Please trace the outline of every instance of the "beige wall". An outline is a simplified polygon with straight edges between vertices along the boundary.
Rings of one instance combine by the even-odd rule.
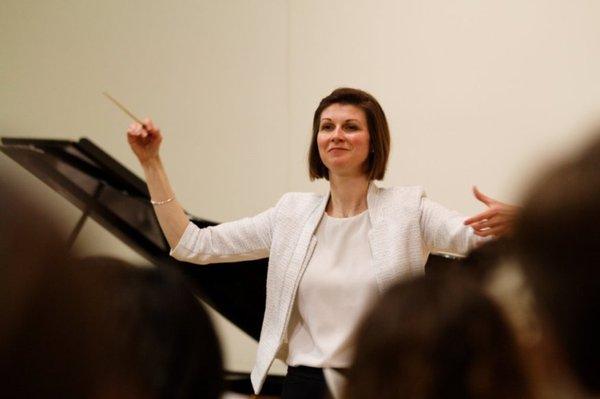
[[[585,127],[597,120],[600,103],[600,87],[597,76],[600,66],[600,2],[589,0],[468,1],[358,1],[268,0],[154,1],[39,1],[5,0],[0,3],[0,136],[71,138],[87,136],[133,170],[142,174],[123,137],[129,120],[99,94],[106,89],[141,115],[151,115],[166,133],[163,156],[178,196],[192,214],[220,221],[231,220],[270,207],[284,191],[323,191],[327,186],[308,182],[305,161],[312,113],[319,99],[338,86],[356,86],[370,91],[383,103],[393,132],[393,152],[385,185],[422,184],[436,201],[469,214],[482,209],[470,196],[470,186],[477,183],[483,191],[502,199],[518,201],[520,190],[544,161],[573,148],[587,138]],[[15,176],[47,205],[50,214],[74,225],[79,212],[7,159],[0,156],[0,168]],[[255,345],[234,327],[217,317],[230,369],[249,370],[253,362]],[[138,262],[142,260],[91,221],[85,228],[79,245],[92,244],[88,252],[116,255]]]

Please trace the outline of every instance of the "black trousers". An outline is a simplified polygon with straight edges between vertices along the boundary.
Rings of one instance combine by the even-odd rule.
[[[297,366],[295,367],[289,366],[284,382],[283,390],[281,399],[322,399],[329,398],[329,394],[322,369],[305,366]]]

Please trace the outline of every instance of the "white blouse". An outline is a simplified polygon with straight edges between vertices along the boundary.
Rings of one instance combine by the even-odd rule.
[[[352,351],[352,335],[364,312],[377,299],[379,292],[372,261],[372,255],[369,247],[368,234],[371,227],[368,211],[346,218],[334,218],[324,214],[315,234],[317,243],[313,254],[300,281],[288,331],[288,355],[285,363],[292,366],[300,365],[318,367],[344,368],[350,366]]]

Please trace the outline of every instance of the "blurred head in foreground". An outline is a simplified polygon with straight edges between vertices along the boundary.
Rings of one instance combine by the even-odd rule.
[[[101,317],[114,327],[112,346],[115,351],[115,362],[125,363],[126,368],[121,372],[128,373],[137,386],[143,387],[146,397],[161,398],[218,398],[222,387],[222,364],[220,346],[214,329],[207,313],[179,274],[174,271],[161,268],[147,268],[135,267],[119,260],[108,258],[88,258],[77,263],[86,280],[100,282],[98,304],[102,306]]]
[[[528,193],[522,213],[515,230],[515,239],[519,260],[534,292],[542,320],[554,338],[566,363],[582,387],[593,393],[600,394],[600,147],[600,130],[594,142],[578,155],[556,166],[541,177]]]
[[[94,287],[83,280],[68,257],[64,244],[66,234],[44,214],[41,207],[31,201],[31,196],[16,190],[17,185],[9,180],[0,186],[0,208],[2,212],[2,220],[0,224],[0,316],[0,380],[3,398],[39,397],[44,398],[56,397],[71,398],[89,397],[107,382],[105,378],[106,364],[100,361],[103,357],[100,349],[104,344],[106,336],[104,328],[94,317],[93,293]]]
[[[25,195],[14,190],[12,184],[3,184],[0,188],[0,208],[3,212],[0,228],[0,352],[0,381],[3,398],[183,398],[194,397],[217,398],[220,390],[221,376],[221,359],[218,343],[207,314],[177,275],[159,270],[139,269],[114,259],[92,259],[77,261],[68,255],[64,244],[67,235],[58,227]]]
[[[382,399],[459,397],[464,398],[523,398],[529,396],[513,336],[498,307],[473,283],[456,273],[452,274],[444,273],[439,275],[424,276],[397,284],[388,291],[363,321],[357,333],[355,360],[350,371],[345,399],[359,399],[377,397]]]

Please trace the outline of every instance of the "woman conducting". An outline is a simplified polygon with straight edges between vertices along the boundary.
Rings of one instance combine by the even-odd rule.
[[[311,180],[325,178],[331,187],[327,196],[305,193],[284,194],[275,206],[256,216],[201,229],[190,222],[175,197],[159,157],[162,134],[148,118],[144,125],[132,124],[127,131],[129,144],[142,165],[156,213],[162,229],[172,249],[170,254],[179,260],[199,264],[248,260],[269,257],[265,311],[255,365],[250,376],[255,392],[259,392],[273,360],[278,357],[288,365],[283,394],[285,399],[322,397],[327,391],[325,377],[350,367],[352,334],[364,310],[392,283],[400,278],[421,273],[431,250],[466,253],[483,237],[502,235],[511,229],[516,207],[493,200],[475,190],[475,196],[490,208],[470,220],[429,200],[421,187],[378,188],[372,181],[384,179],[390,146],[390,133],[384,112],[373,96],[361,90],[340,87],[322,100],[314,114],[309,155],[309,173]]]

